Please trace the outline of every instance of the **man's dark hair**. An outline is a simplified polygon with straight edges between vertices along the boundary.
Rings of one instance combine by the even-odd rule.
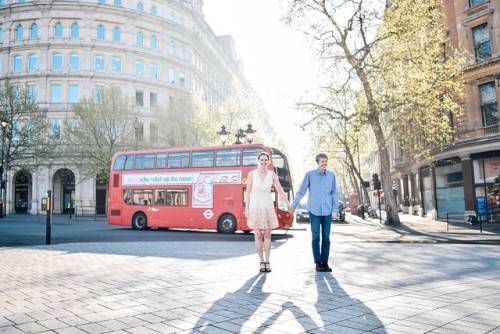
[[[319,161],[322,157],[323,158],[328,160],[328,156],[324,153],[320,153],[316,155],[316,159],[315,157],[317,163],[319,163]]]

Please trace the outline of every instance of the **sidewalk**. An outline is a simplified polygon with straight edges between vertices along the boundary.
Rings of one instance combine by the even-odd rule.
[[[406,214],[399,214],[401,225],[397,226],[389,226],[384,224],[384,215],[381,223],[379,218],[371,218],[365,215],[365,219],[347,212],[346,220],[351,223],[373,226],[377,226],[380,230],[374,235],[379,234],[378,241],[401,242],[429,242],[467,243],[490,244],[500,244],[500,230],[485,230],[481,233],[477,227],[475,228],[469,227],[466,223],[458,227],[452,226],[450,229],[445,221],[435,220],[429,218]]]

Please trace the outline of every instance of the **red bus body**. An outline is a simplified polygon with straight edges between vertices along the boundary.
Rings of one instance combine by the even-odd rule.
[[[109,224],[116,225],[131,226],[135,229],[156,228],[213,229],[223,233],[233,233],[238,230],[249,231],[244,213],[246,184],[248,172],[256,168],[257,163],[256,158],[259,153],[266,152],[272,157],[269,168],[275,171],[285,192],[291,199],[293,191],[289,166],[286,156],[278,150],[259,144],[236,145],[190,148],[162,149],[116,153],[113,158],[110,174],[107,215]],[[269,196],[273,196],[280,225],[278,229],[289,228],[293,223],[293,217],[278,208],[278,194],[273,191]]]

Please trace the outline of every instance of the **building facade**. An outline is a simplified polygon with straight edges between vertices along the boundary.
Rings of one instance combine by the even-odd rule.
[[[435,218],[446,219],[448,215],[477,213],[490,221],[500,221],[500,197],[497,176],[500,176],[500,155],[499,106],[498,97],[500,93],[500,2],[491,0],[444,0],[443,2],[450,42],[453,47],[466,48],[472,56],[465,67],[463,75],[465,97],[461,102],[465,112],[462,118],[453,120],[457,132],[453,142],[446,146],[444,150],[433,152],[433,161],[425,160],[416,163],[399,150],[393,149],[393,174],[394,186],[398,191],[398,201],[410,207],[410,213],[429,216]]]
[[[98,0],[76,1],[38,0],[0,0],[0,78],[9,79],[12,84],[27,87],[49,119],[51,139],[58,140],[63,130],[63,120],[71,114],[71,105],[101,90],[112,87],[127,96],[135,98],[138,112],[130,117],[138,119],[141,141],[156,136],[158,128],[153,118],[154,108],[187,98],[194,93],[200,94],[210,104],[218,106],[229,91],[234,78],[244,81],[231,36],[216,36],[203,18],[203,0]],[[70,166],[61,160],[44,164],[26,166],[21,163],[7,171],[5,205],[8,213],[21,212],[40,214],[40,199],[51,189],[54,195],[53,209],[55,213],[69,212],[74,207],[96,208],[102,212],[106,204],[106,185],[93,179],[84,180],[76,166]]]

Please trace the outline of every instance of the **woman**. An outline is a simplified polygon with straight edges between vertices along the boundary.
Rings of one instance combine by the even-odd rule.
[[[279,226],[272,198],[270,194],[272,186],[277,190],[280,197],[287,205],[288,211],[293,212],[293,208],[288,200],[286,195],[279,182],[277,175],[272,171],[267,169],[271,159],[267,153],[263,152],[257,156],[258,168],[250,172],[247,177],[246,210],[247,225],[254,231],[256,250],[260,260],[259,272],[271,272],[270,264],[269,260],[271,247],[271,230]]]

